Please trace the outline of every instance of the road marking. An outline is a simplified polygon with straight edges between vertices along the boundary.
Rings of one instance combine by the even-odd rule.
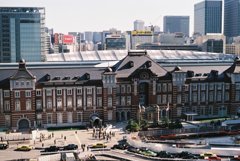
[[[74,134],[76,139],[79,144],[79,146],[81,146],[81,142],[80,139],[79,139],[77,134],[76,133]]]

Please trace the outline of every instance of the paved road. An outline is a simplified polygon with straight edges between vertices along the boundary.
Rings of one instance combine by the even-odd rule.
[[[92,137],[93,130],[89,128],[89,131],[85,130],[76,130],[62,131],[58,131],[50,132],[46,130],[39,130],[37,133],[36,138],[35,140],[25,141],[20,141],[18,142],[14,141],[10,141],[10,147],[6,150],[0,150],[0,161],[10,160],[12,159],[31,158],[35,159],[39,157],[40,155],[40,150],[35,150],[34,148],[40,149],[43,148],[48,147],[52,145],[56,145],[54,143],[55,141],[57,146],[64,146],[68,144],[77,144],[79,147],[79,151],[82,152],[81,145],[82,144],[89,145],[99,143],[106,143],[109,148],[116,144],[118,140],[122,139],[125,134],[124,133],[124,132],[118,129],[113,128],[113,129],[109,130],[115,131],[116,133],[115,137],[112,137],[109,141],[102,139],[98,139],[94,137]],[[28,152],[18,152],[13,150],[17,148],[18,147],[24,145],[30,145],[34,149]],[[45,136],[45,138],[40,141],[40,134]],[[64,140],[64,137],[66,137],[66,140]],[[51,138],[49,137],[47,136],[51,136]],[[87,149],[86,147],[85,152]]]

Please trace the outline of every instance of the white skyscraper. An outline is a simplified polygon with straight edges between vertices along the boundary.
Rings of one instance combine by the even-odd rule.
[[[135,20],[134,23],[134,30],[141,31],[145,30],[144,23],[144,21],[140,20]]]

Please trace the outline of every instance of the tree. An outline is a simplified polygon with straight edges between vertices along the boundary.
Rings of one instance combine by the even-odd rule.
[[[136,121],[133,120],[129,120],[128,123],[127,127],[126,125],[126,130],[127,130],[131,132],[136,132],[140,130],[140,126],[139,125]]]

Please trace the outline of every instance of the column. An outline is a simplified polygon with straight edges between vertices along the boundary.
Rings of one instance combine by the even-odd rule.
[[[57,107],[56,106],[56,96],[55,95],[56,91],[55,93],[56,89],[57,88],[53,88],[52,95],[53,93],[53,98],[52,96],[53,100],[53,108]]]
[[[64,111],[66,111],[66,90],[67,89],[63,88],[63,101]]]
[[[81,88],[83,89],[82,93],[83,91],[83,99],[82,97],[83,101],[83,109],[86,110],[86,87]]]
[[[0,113],[3,113],[3,107],[4,109],[3,104],[3,91],[4,90],[0,89],[0,105],[1,109],[0,107]]]
[[[45,91],[44,87],[42,91],[43,105],[43,112],[45,112],[46,108],[45,110],[46,105],[45,96]]]

